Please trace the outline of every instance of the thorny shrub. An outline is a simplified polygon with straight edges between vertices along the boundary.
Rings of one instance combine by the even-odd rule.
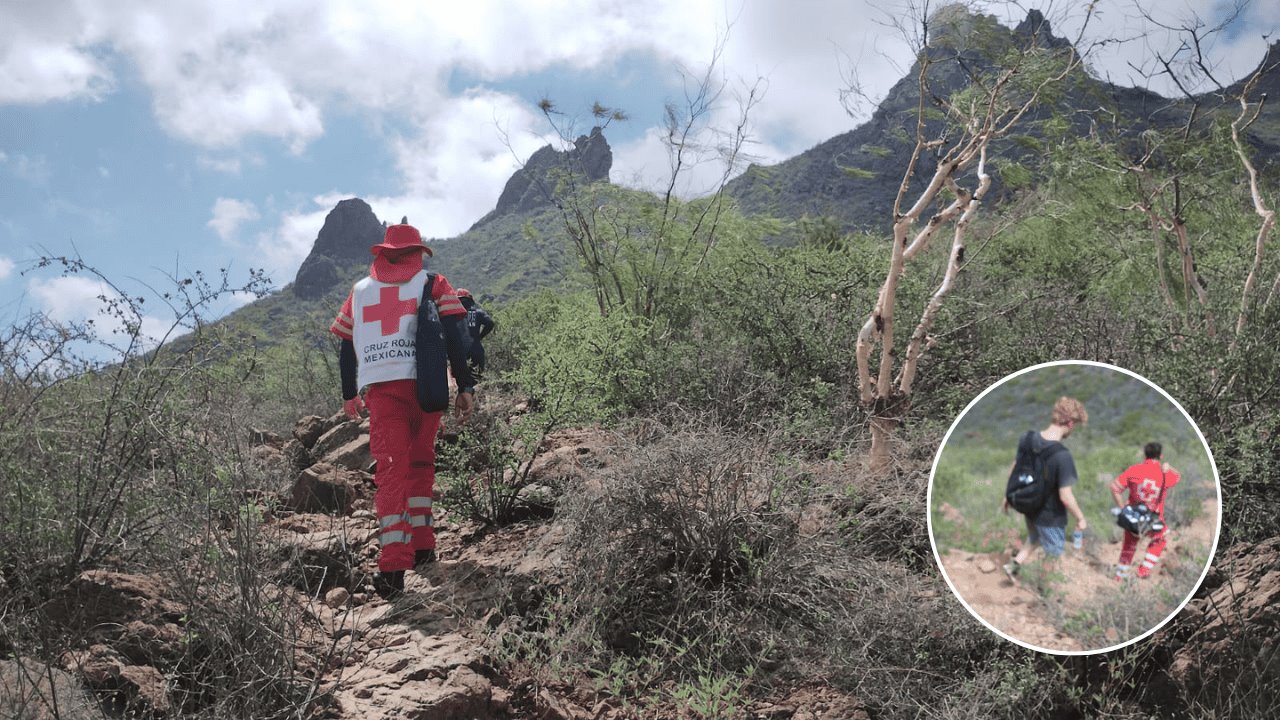
[[[486,393],[484,403],[460,429],[451,441],[437,445],[437,482],[441,487],[443,500],[466,517],[494,527],[523,519],[530,514],[549,513],[550,508],[535,507],[524,492],[531,482],[530,473],[535,459],[548,434],[561,424],[555,416],[544,411],[514,414],[511,407]]]
[[[303,605],[307,599],[272,587],[270,544],[264,539],[257,481],[249,479],[241,384],[252,380],[254,368],[234,364],[222,338],[206,333],[202,315],[213,300],[232,291],[262,292],[266,280],[255,273],[244,287],[232,287],[225,274],[216,282],[200,274],[176,280],[174,289],[159,299],[173,310],[175,320],[159,338],[144,334],[143,297],[127,294],[78,258],[53,258],[42,264],[92,278],[103,287],[101,316],[80,325],[60,324],[37,314],[0,333],[0,472],[6,478],[0,504],[0,650],[30,666],[59,665],[91,643],[120,641],[109,628],[82,633],[60,623],[74,620],[45,610],[60,606],[68,583],[85,570],[107,569],[171,579],[172,598],[186,610],[175,622],[181,634],[177,647],[137,661],[152,663],[165,675],[170,706],[190,717],[300,717],[323,701],[314,679],[328,649],[318,644],[310,657],[298,650],[310,636]],[[109,707],[127,701],[110,685],[100,688]],[[155,346],[183,332],[188,334],[179,348]]]
[[[912,572],[881,548],[865,546],[849,523],[864,511],[879,512],[890,505],[874,484],[862,500],[850,500],[848,468],[830,463],[816,467],[790,458],[775,437],[747,437],[704,424],[671,429],[651,423],[636,423],[616,438],[620,460],[579,492],[567,493],[558,512],[572,524],[565,548],[563,584],[526,622],[536,636],[507,636],[499,655],[528,671],[574,675],[625,702],[657,703],[710,681],[733,684],[747,694],[817,676],[861,698],[884,698],[884,708],[916,692],[921,698],[940,691],[934,675],[987,654],[996,641],[947,594],[936,576]]]

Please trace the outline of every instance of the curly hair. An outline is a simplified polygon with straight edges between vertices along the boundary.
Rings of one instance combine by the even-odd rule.
[[[1087,424],[1088,414],[1083,404],[1074,398],[1063,396],[1058,399],[1053,408],[1051,415],[1051,422],[1060,425],[1065,425],[1069,420],[1081,425]]]

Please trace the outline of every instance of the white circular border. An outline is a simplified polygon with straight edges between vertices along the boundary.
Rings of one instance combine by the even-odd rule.
[[[1128,369],[1100,362],[1080,360],[1060,360],[1033,365],[1010,374],[992,384],[971,400],[955,419],[939,446],[931,468],[926,500],[927,526],[931,545],[937,566],[952,593],[972,616],[998,636],[1033,651],[1062,656],[1088,656],[1114,651],[1138,642],[1152,635],[1178,615],[1197,592],[1213,563],[1220,538],[1223,512],[1221,482],[1212,451],[1198,426],[1178,401],[1163,389],[1148,379]],[[1195,431],[1208,457],[1213,475],[1218,508],[1215,532],[1209,556],[1201,575],[1180,605],[1160,622],[1140,635],[1113,646],[1092,650],[1070,651],[1039,647],[1009,635],[996,628],[972,608],[958,591],[947,573],[938,551],[932,521],[932,496],[938,463],[952,433],[969,410],[993,390],[1015,377],[1038,370],[1059,365],[1085,365],[1116,371],[1140,380],[1157,391],[1177,408]]]

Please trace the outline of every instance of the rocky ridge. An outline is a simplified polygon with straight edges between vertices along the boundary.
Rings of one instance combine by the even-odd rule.
[[[349,282],[352,265],[367,265],[371,258],[368,248],[382,241],[384,226],[366,202],[359,198],[349,198],[341,201],[329,212],[310,252],[301,265],[294,280],[293,291],[298,298],[312,300],[324,297],[336,284]]]

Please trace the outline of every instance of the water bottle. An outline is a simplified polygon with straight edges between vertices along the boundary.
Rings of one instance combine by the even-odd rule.
[[[1081,550],[1083,546],[1083,531],[1079,529],[1076,529],[1073,534],[1072,539],[1073,548],[1076,550]]]

